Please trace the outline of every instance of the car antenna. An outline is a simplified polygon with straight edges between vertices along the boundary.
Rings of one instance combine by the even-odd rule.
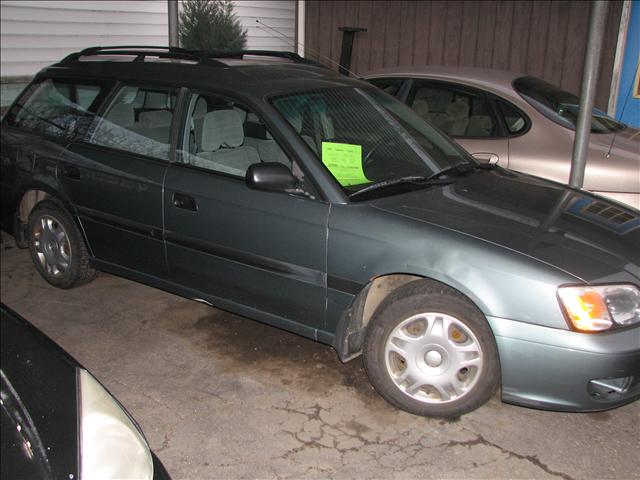
[[[275,28],[265,24],[265,23],[258,19],[257,18],[255,22],[274,32],[283,40],[291,46],[295,48],[301,46],[305,49],[310,51],[312,54],[322,58],[334,65],[345,70],[354,77],[361,80],[361,77],[354,72],[346,68],[339,63],[335,61],[327,56],[322,54],[318,51],[311,48],[305,45],[301,42],[297,42],[293,41],[283,33]],[[270,32],[266,33],[274,34]]]
[[[628,94],[625,99],[625,101],[622,110],[621,109],[620,119],[622,119],[625,110],[633,88],[635,82],[631,82]],[[611,154],[612,149],[615,143],[616,137],[618,133],[618,129],[614,133],[613,138],[606,155],[606,158],[609,158]]]

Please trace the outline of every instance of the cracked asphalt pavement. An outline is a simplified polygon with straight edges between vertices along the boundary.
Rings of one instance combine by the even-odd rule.
[[[27,250],[16,249],[13,239],[3,232],[1,248],[1,300],[48,334],[94,374],[139,421],[152,447],[174,478],[208,479],[239,478],[486,478],[640,479],[640,402],[602,413],[578,414],[539,411],[503,404],[496,395],[487,405],[455,421],[420,418],[399,411],[382,400],[371,388],[359,359],[343,365],[330,347],[149,287],[103,273],[88,286],[66,291],[52,288],[35,272]]]

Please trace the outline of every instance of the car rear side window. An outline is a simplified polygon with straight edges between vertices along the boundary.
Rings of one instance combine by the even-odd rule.
[[[167,89],[148,88],[133,86],[123,86],[117,93],[115,97],[102,116],[96,117],[87,138],[87,142],[165,160],[169,160],[170,146],[170,134],[177,93]]]
[[[421,81],[416,81],[408,103],[411,108],[426,121],[438,127],[450,136],[462,138],[493,138],[502,136],[497,119],[485,95],[480,92],[464,87],[437,82]]]
[[[29,86],[7,115],[7,124],[20,128],[56,137],[68,138],[75,135],[84,135],[94,118],[94,113],[98,106],[102,97],[106,94],[107,87],[103,84],[77,83],[69,81],[52,79],[44,79]]]
[[[512,105],[505,101],[501,100],[496,100],[496,102],[505,122],[506,128],[510,135],[517,135],[525,132],[528,127],[528,122],[524,114]]]

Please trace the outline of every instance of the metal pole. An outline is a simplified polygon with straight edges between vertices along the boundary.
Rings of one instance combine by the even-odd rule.
[[[168,0],[168,20],[169,42],[169,46],[174,47],[179,47],[178,26],[178,4],[177,0]]]
[[[589,27],[588,40],[583,75],[578,119],[572,157],[569,185],[574,188],[579,188],[583,186],[587,154],[589,149],[589,136],[591,128],[593,107],[602,48],[609,1],[597,0],[592,3],[592,8]]]

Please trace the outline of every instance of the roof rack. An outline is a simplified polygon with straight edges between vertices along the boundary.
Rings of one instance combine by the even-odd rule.
[[[245,55],[252,56],[264,56],[288,59],[296,63],[318,66],[325,66],[317,62],[302,57],[296,53],[286,51],[264,50],[213,51],[195,50],[190,50],[178,47],[158,46],[124,45],[119,46],[100,46],[90,47],[71,54],[64,58],[60,63],[65,64],[77,62],[81,57],[90,56],[115,56],[119,55],[135,57],[133,62],[142,62],[147,56],[154,57],[195,61],[202,65],[228,66],[224,63],[215,59],[219,58],[235,58],[242,59]]]
[[[320,66],[325,66],[317,62],[303,57],[296,53],[287,51],[267,50],[240,50],[236,51],[219,51],[203,52],[210,58],[243,58],[245,55],[250,56],[264,56],[289,59],[295,63],[299,63]]]
[[[90,47],[71,54],[64,58],[60,63],[65,64],[76,62],[82,57],[91,56],[115,56],[119,55],[135,57],[133,62],[140,62],[144,61],[146,57],[154,57],[195,61],[201,64],[205,64],[221,66],[225,66],[225,64],[215,60],[206,55],[202,52],[183,49],[178,47],[158,46],[123,45],[119,46],[100,46]]]

